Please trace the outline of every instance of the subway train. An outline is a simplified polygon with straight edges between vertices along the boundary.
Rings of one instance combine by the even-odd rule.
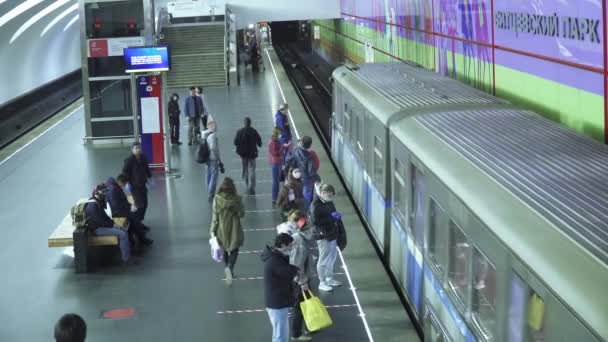
[[[425,341],[608,341],[608,195],[608,147],[541,117],[462,83],[416,66],[402,63],[339,66],[333,73],[332,156],[367,224],[385,262],[389,266],[424,333]]]

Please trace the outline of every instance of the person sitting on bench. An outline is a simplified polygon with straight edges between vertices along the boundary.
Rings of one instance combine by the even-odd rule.
[[[123,262],[127,262],[130,256],[130,247],[127,234],[128,233],[116,226],[111,218],[106,213],[104,209],[106,208],[106,200],[107,186],[103,183],[96,186],[90,200],[85,207],[85,215],[87,223],[87,228],[89,232],[99,236],[117,236],[119,240],[119,245]]]
[[[110,206],[113,218],[124,217],[128,219],[129,224],[129,228],[128,232],[130,241],[134,242],[134,237],[137,237],[142,244],[148,246],[152,244],[153,240],[146,237],[146,233],[145,226],[139,221],[135,219],[134,212],[131,205],[128,201],[127,197],[123,189],[127,183],[127,177],[121,173],[116,179],[110,177],[106,183],[108,187],[107,202]]]

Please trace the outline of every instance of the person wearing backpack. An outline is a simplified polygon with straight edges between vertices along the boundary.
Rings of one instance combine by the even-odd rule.
[[[310,208],[312,221],[320,238],[317,242],[319,253],[317,267],[317,271],[320,281],[319,290],[324,291],[332,291],[334,287],[339,286],[342,284],[334,279],[334,274],[333,270],[337,257],[337,240],[339,232],[338,222],[341,220],[341,214],[337,212],[333,200],[335,194],[335,190],[333,186],[328,184],[322,184],[319,189],[319,196],[316,197]]]
[[[84,208],[87,230],[92,233],[99,236],[117,236],[119,240],[119,245],[123,262],[127,262],[130,256],[130,246],[126,232],[115,225],[113,221],[105,212],[106,204],[106,200],[107,186],[103,183],[96,186],[90,199],[86,204]]]
[[[176,145],[183,145],[179,140],[180,124],[180,115],[181,111],[179,105],[179,96],[177,93],[173,93],[168,104],[168,114],[169,118],[170,130],[171,144]]]
[[[208,199],[210,203],[214,201],[213,200],[217,186],[217,180],[219,175],[219,171],[224,169],[221,160],[218,139],[216,129],[217,131],[217,125],[215,121],[208,121],[208,129],[203,132],[203,138],[204,144],[206,144],[209,151],[208,156],[208,160],[206,161],[207,171],[207,183]]]
[[[242,163],[242,176],[249,194],[254,196],[255,192],[256,172],[256,159],[258,156],[258,147],[262,147],[262,140],[258,132],[251,125],[251,119],[248,117],[244,117],[244,127],[238,130],[234,139],[234,144],[236,148],[236,153],[240,156]]]
[[[229,287],[232,283],[234,270],[239,252],[239,248],[244,244],[244,234],[240,220],[245,214],[244,206],[232,179],[227,176],[220,186],[218,193],[213,202],[212,211],[212,219],[210,231],[211,236],[216,238],[223,251],[223,258],[225,265],[225,272],[226,282]]]
[[[308,210],[313,199],[314,183],[320,181],[320,178],[315,169],[313,158],[309,150],[312,144],[312,138],[308,136],[303,136],[300,141],[300,145],[293,152],[293,153],[285,163],[286,169],[293,168],[298,168],[302,174],[303,194],[305,201],[305,209]]]

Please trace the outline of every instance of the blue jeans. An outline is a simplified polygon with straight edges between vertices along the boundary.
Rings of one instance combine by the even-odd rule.
[[[280,164],[271,164],[272,182],[272,201],[276,202],[278,197],[280,181],[280,177],[282,169],[282,165]]]
[[[333,280],[334,274],[333,270],[337,257],[337,240],[332,240],[330,241],[323,239],[317,241],[318,248],[319,252],[319,256],[317,264],[317,271],[320,282],[327,282]]]
[[[313,179],[309,179],[303,179],[303,195],[305,203],[305,209],[307,213],[312,201],[313,197],[314,187]]]
[[[218,174],[219,166],[219,161],[217,160],[209,160],[207,163],[207,188],[210,200],[214,197],[217,185]]]
[[[115,227],[108,228],[106,227],[100,227],[95,230],[95,234],[99,236],[117,236],[119,240],[119,245],[123,262],[129,261],[130,253],[130,247],[127,232],[119,228]]]
[[[279,309],[274,309],[266,308],[269,316],[273,331],[272,336],[272,342],[287,342],[289,339],[289,322],[288,313],[289,307]]]

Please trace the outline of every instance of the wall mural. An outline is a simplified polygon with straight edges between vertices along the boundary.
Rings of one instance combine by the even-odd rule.
[[[601,0],[359,0],[341,0],[342,18],[338,20],[320,20],[313,23],[321,27],[321,38],[316,47],[319,54],[333,61],[349,60],[356,63],[365,63],[365,43],[373,45],[375,62],[415,62],[425,67],[526,107],[599,140],[604,140],[604,44]]]

